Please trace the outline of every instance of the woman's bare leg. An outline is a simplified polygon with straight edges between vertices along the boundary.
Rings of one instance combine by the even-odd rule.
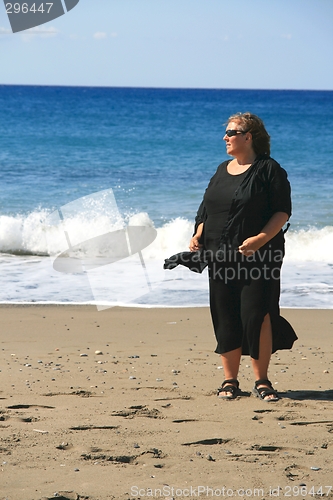
[[[272,351],[272,331],[270,317],[268,313],[264,318],[261,329],[260,333],[259,346],[259,358],[258,360],[251,358],[253,371],[254,372],[255,380],[266,379],[268,378],[268,369],[271,357]],[[264,399],[274,399],[274,395],[269,395]],[[264,384],[257,387],[257,388],[266,387]]]
[[[221,359],[224,372],[225,380],[231,379],[235,379],[237,380],[240,362],[241,356],[241,347],[236,349],[228,352],[221,355]],[[223,396],[231,396],[231,393],[228,391],[222,391],[219,393]],[[230,384],[233,385],[237,384]]]

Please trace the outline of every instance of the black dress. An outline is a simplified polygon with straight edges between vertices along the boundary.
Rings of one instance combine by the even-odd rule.
[[[196,228],[203,221],[204,227],[201,242],[204,246],[203,256],[209,267],[210,308],[217,344],[215,352],[222,354],[241,347],[243,354],[248,354],[256,360],[259,356],[259,340],[261,327],[266,314],[270,315],[273,337],[273,352],[279,349],[290,349],[297,337],[292,327],[280,314],[279,306],[280,286],[280,271],[284,254],[284,236],[282,230],[272,239],[252,256],[247,258],[238,252],[238,247],[247,238],[258,234],[275,212],[284,212],[291,216],[290,187],[286,172],[271,157],[263,156],[256,159],[247,171],[239,175],[230,175],[227,171],[228,160],[221,164],[212,178],[207,188],[196,218]]]

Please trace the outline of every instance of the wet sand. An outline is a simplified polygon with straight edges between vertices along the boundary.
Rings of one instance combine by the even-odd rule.
[[[299,337],[292,350],[276,352],[272,357],[270,379],[283,398],[277,403],[262,402],[251,394],[253,379],[249,357],[242,358],[239,380],[243,395],[233,401],[218,400],[216,390],[223,378],[219,356],[214,353],[215,342],[208,308],[161,309],[114,308],[99,312],[92,306],[35,306],[1,306],[0,409],[1,462],[0,475],[0,498],[12,500],[38,500],[47,498],[87,499],[92,500],[154,498],[158,499],[252,497],[333,498],[333,310],[284,310],[282,314],[291,322]]]

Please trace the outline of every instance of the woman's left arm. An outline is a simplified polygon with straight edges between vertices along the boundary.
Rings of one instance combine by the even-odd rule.
[[[277,235],[289,218],[288,214],[284,212],[277,212],[273,214],[273,215],[261,231],[260,233],[255,236],[250,237],[243,241],[243,243],[238,247],[239,252],[246,256],[250,256],[268,242],[275,236]]]

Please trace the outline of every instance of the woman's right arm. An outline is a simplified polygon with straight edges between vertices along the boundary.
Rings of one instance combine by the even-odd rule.
[[[197,227],[197,229],[195,235],[191,238],[189,247],[190,251],[196,251],[202,248],[202,244],[199,242],[202,235],[204,224],[205,223],[200,223]]]
[[[189,248],[192,251],[199,251],[203,246],[203,244],[199,242],[203,235],[204,224],[207,218],[207,214],[205,206],[204,199],[203,199],[198,209],[197,214],[195,220],[194,234],[190,241]],[[224,164],[223,162],[218,168],[214,175],[210,180],[208,188],[215,177],[218,171]]]

